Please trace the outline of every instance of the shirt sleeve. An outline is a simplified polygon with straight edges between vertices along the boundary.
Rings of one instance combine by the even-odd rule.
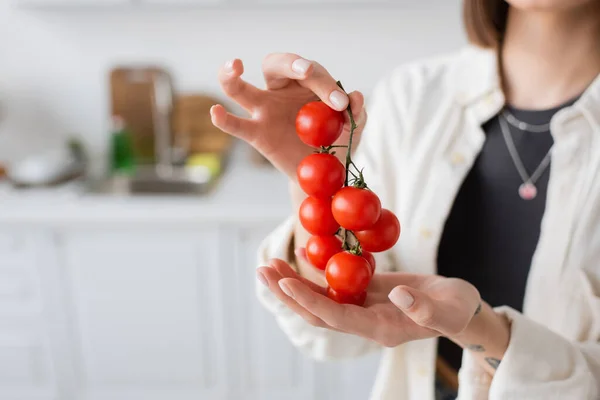
[[[388,160],[386,154],[390,141],[389,137],[399,130],[397,123],[398,113],[394,111],[394,104],[391,100],[389,78],[379,83],[373,94],[369,109],[369,121],[361,135],[360,144],[353,159],[357,166],[364,169],[364,175],[368,186],[379,195],[384,206],[395,190],[394,181],[387,179]],[[312,326],[285,306],[265,287],[258,282],[256,288],[259,301],[276,319],[279,326],[293,344],[313,358],[319,360],[349,358],[356,357],[380,349],[380,345],[372,341],[355,336]],[[293,237],[296,220],[295,216],[291,216],[262,242],[258,254],[258,266],[266,266],[270,258],[278,258],[289,262],[288,256]],[[393,261],[387,253],[377,253],[376,258],[378,271],[389,271],[394,269]],[[386,176],[387,185],[383,185],[382,175]]]
[[[591,400],[600,398],[600,342],[572,342],[509,307],[501,307],[494,310],[500,314],[505,315],[511,323],[511,336],[508,348],[492,380],[476,363],[469,352],[464,352],[463,361],[468,368],[460,373],[460,385],[465,387],[465,393],[479,388],[480,396],[471,398],[496,400],[515,399],[544,400],[549,398]],[[483,393],[488,390],[488,394]]]

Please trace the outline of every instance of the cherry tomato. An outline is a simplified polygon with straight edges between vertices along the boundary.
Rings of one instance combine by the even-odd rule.
[[[336,236],[311,236],[308,240],[306,246],[306,254],[309,261],[318,269],[325,270],[327,263],[332,256],[343,251],[342,246],[342,241]]]
[[[334,155],[321,153],[323,154],[313,154],[308,156],[302,160],[297,169],[297,176],[298,182],[303,191],[310,196],[322,198],[331,198],[342,186],[345,179],[345,167]]]
[[[343,113],[332,109],[326,104],[320,101],[314,101],[303,106],[298,113],[296,119],[296,131],[302,141],[308,145],[313,147],[330,146],[338,139],[341,134],[344,123],[344,117]]]
[[[358,294],[364,291],[367,287],[372,276],[371,267],[366,259],[360,256],[354,255],[348,252],[342,252],[335,255],[328,261],[325,272],[327,282],[329,286],[337,292],[348,294]]]
[[[372,274],[376,273],[375,272],[376,266],[376,262],[374,257],[373,254],[368,251],[364,250],[363,250],[361,255],[369,264],[370,265]]]
[[[299,218],[302,225],[308,232],[314,235],[325,236],[331,236],[335,234],[339,228],[339,225],[333,217],[331,209],[331,199],[321,199],[313,197],[307,197],[302,203],[299,209]]]
[[[363,249],[372,252],[381,252],[389,249],[394,246],[398,240],[401,231],[401,227],[398,219],[391,210],[383,209],[380,217],[372,227],[363,231],[355,231],[354,234],[359,241]]]
[[[376,223],[380,216],[381,212],[381,204],[379,198],[370,190],[353,187],[344,187],[335,194],[332,201],[332,212],[335,219],[342,227],[354,231],[362,231],[370,228]]]
[[[349,295],[341,293],[336,291],[330,287],[327,287],[327,297],[341,304],[353,304],[359,306],[364,305],[367,295],[366,290],[356,295]]]

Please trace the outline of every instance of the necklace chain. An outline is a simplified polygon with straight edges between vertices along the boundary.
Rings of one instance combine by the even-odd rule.
[[[539,133],[548,132],[550,129],[550,123],[542,124],[538,125],[532,124],[522,121],[518,119],[506,109],[502,112],[507,122],[514,127],[524,131],[535,133]]]
[[[548,151],[544,158],[532,174],[530,177],[519,155],[507,123],[508,119],[504,111],[499,119],[500,127],[510,155],[517,170],[524,184],[535,184],[535,183],[543,173],[550,163],[552,147]]]

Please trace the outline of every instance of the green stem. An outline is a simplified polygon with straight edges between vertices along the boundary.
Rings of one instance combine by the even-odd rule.
[[[357,127],[351,107],[350,102],[349,103],[347,109],[350,121],[350,132],[345,162],[345,168],[346,172],[344,186],[348,186],[350,172],[350,166],[352,165],[359,171],[352,161],[351,157],[352,151],[352,144],[354,133]],[[349,250],[349,243],[348,245],[349,234],[352,235],[355,239],[357,241],[356,237],[351,230],[344,230],[344,234],[343,245],[344,250]],[[336,84],[347,94],[340,81]]]
[[[357,126],[354,119],[353,113],[351,109],[350,102],[349,103],[347,109],[350,121],[351,126],[350,127],[350,133],[345,163],[346,173],[345,182],[344,186],[348,186],[349,172],[350,165],[352,164],[351,154],[352,150],[352,144],[354,132],[356,130]],[[340,88],[347,94],[340,81],[336,82]]]

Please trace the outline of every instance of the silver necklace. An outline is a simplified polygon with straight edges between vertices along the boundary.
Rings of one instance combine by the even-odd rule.
[[[531,124],[525,122],[518,119],[509,111],[505,109],[503,112],[504,117],[505,117],[507,122],[514,127],[521,130],[535,133],[539,133],[548,132],[550,129],[550,123],[543,124],[539,125]]]
[[[537,190],[535,183],[543,173],[550,163],[551,157],[552,146],[541,162],[530,177],[529,176],[522,162],[515,145],[507,123],[508,121],[506,110],[500,116],[499,121],[502,133],[510,155],[517,170],[523,182],[518,189],[519,196],[525,200],[533,200],[537,195]],[[533,125],[531,126],[540,127],[544,125]],[[519,121],[512,117],[520,124],[523,121]]]

